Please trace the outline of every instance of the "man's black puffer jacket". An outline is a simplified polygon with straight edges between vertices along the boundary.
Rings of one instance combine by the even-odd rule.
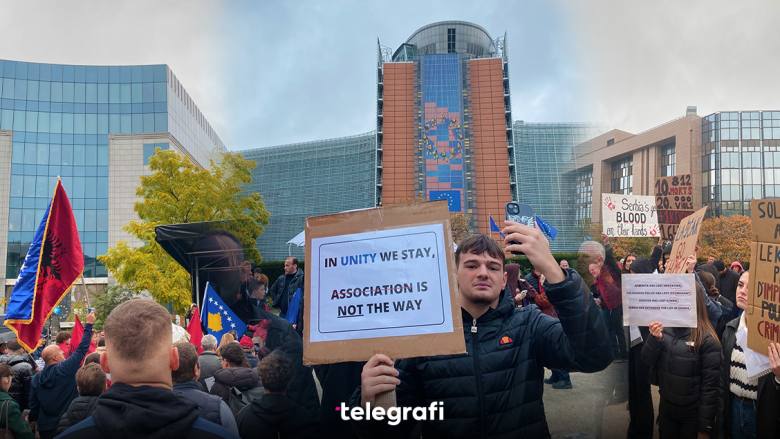
[[[561,370],[591,372],[603,370],[613,359],[601,313],[579,275],[572,270],[566,270],[566,280],[558,284],[545,283],[544,289],[558,314],[559,320],[545,315],[535,306],[515,309],[513,302],[500,298],[497,309],[490,309],[476,321],[477,333],[472,333],[473,318],[463,309],[462,314],[467,353],[460,355],[412,358],[395,362],[401,384],[396,390],[397,406],[402,407],[429,407],[433,401],[443,401],[444,421],[425,421],[422,426],[422,438],[550,438],[542,402],[544,367]],[[384,422],[352,422],[358,435],[365,438],[384,437],[409,437],[414,421],[403,423],[396,429]],[[350,407],[357,407],[360,401],[360,386],[351,397]]]
[[[651,366],[651,375],[657,370],[659,393],[661,397],[676,405],[688,405],[698,402],[698,431],[712,435],[715,424],[720,388],[721,347],[716,339],[710,336],[704,337],[697,355],[687,343],[690,338],[690,328],[664,328],[662,341],[649,335],[642,350],[642,359]]]

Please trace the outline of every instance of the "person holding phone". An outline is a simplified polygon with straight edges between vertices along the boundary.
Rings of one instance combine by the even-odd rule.
[[[660,397],[659,412],[659,436],[666,438],[710,438],[715,428],[715,422],[718,405],[721,361],[721,346],[717,335],[708,318],[706,306],[703,300],[696,300],[696,328],[665,328],[660,321],[652,322],[649,326],[650,337],[646,340],[641,353],[643,361],[651,366],[650,376],[657,373]],[[695,283],[697,297],[704,296],[704,291],[699,284]]]
[[[605,369],[613,360],[600,312],[580,276],[573,270],[562,270],[551,254],[548,241],[538,228],[505,221],[505,250],[488,235],[475,235],[462,241],[456,252],[457,279],[467,354],[460,355],[410,358],[394,362],[384,354],[375,354],[363,368],[360,387],[355,390],[349,403],[350,409],[374,406],[379,393],[395,390],[398,407],[428,407],[433,402],[443,401],[443,420],[421,422],[422,437],[519,437],[550,438],[542,401],[544,368],[591,373]],[[532,264],[545,276],[544,290],[559,315],[560,320],[544,314],[536,306],[517,309],[512,301],[504,299],[507,275],[504,269],[504,251],[524,253]],[[380,421],[352,421],[359,437],[409,437],[417,422],[410,417],[395,427]]]

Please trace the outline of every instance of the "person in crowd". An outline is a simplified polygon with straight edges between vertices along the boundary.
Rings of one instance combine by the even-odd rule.
[[[740,317],[735,318],[728,323],[723,334],[723,342],[720,389],[722,411],[719,415],[719,428],[723,437],[732,439],[753,438],[764,439],[780,437],[780,370],[780,345],[773,342],[768,350],[771,373],[761,374],[748,378],[745,356],[745,351],[750,349],[746,346],[741,346],[737,341],[737,332],[746,331],[751,319],[748,314],[743,312]],[[745,270],[738,280],[735,305],[742,310],[747,310],[750,274]]]
[[[86,357],[82,365],[82,368],[86,365],[94,363],[100,365],[100,353],[96,352],[93,352]],[[107,388],[111,388],[111,381],[107,376],[106,380],[107,384]]]
[[[744,269],[739,261],[734,261],[730,266],[731,270],[732,270],[738,274],[741,274],[744,270]]]
[[[233,414],[227,404],[217,396],[209,394],[200,390],[197,384],[200,373],[200,369],[196,347],[188,342],[181,342],[174,345],[179,355],[179,368],[171,372],[173,384],[173,390],[193,401],[198,405],[199,416],[215,424],[220,425],[237,435],[239,434]]]
[[[637,259],[638,255],[634,253],[629,253],[625,256],[622,268],[622,273],[627,275],[630,271],[630,267],[635,260]]]
[[[319,424],[317,419],[302,406],[285,396],[295,369],[289,359],[279,354],[271,354],[262,360],[257,367],[257,371],[264,386],[264,394],[262,398],[255,400],[240,411],[237,418],[241,438],[275,438],[286,439],[319,437]]]
[[[264,276],[260,267],[255,267],[252,271],[254,279],[259,282],[260,281],[262,276]],[[266,284],[267,282],[267,276],[266,278]]]
[[[519,264],[509,263],[504,268],[507,274],[506,289],[506,297],[511,298],[515,303],[517,307],[527,306],[528,302],[527,297],[527,293],[523,294],[523,289],[520,288],[519,279],[521,279],[521,268]]]
[[[0,428],[11,432],[16,439],[34,439],[34,435],[29,425],[24,422],[21,411],[18,404],[15,399],[7,393],[10,388],[15,374],[13,368],[7,364],[0,364],[0,387],[3,389],[0,392]]]
[[[717,268],[712,264],[708,263],[706,264],[702,264],[696,267],[695,270],[697,274],[703,271],[705,271],[711,274],[715,280],[715,286],[720,293],[721,288],[720,287],[720,277]]]
[[[671,250],[673,246],[671,243],[667,244],[664,248],[663,243],[663,238],[659,236],[659,239],[657,244],[653,249],[650,259],[651,264],[654,268],[654,269],[658,268],[658,273],[664,273],[666,264],[669,259],[671,255]]]
[[[254,354],[254,344],[252,340],[247,336],[243,336],[239,343],[243,350],[248,363],[251,368],[256,368],[259,362],[258,358]]]
[[[559,265],[562,269],[566,269],[570,268],[568,260],[562,259],[559,264]]]
[[[704,300],[696,300],[697,327],[693,328],[664,328],[662,322],[652,322],[649,327],[650,337],[645,342],[642,352],[642,359],[651,366],[651,373],[657,372],[660,398],[659,411],[659,436],[665,438],[709,438],[715,430],[715,422],[717,413],[721,360],[721,346],[717,335],[709,320]],[[700,285],[696,282],[697,295],[703,296],[704,292]]]
[[[254,280],[250,282],[247,288],[250,296],[250,304],[254,307],[258,307],[265,310],[267,313],[269,310],[265,298],[267,292],[268,278],[264,275],[260,275],[260,280]]]
[[[300,288],[303,293],[304,289],[304,272],[298,266],[298,262],[297,258],[291,257],[285,260],[284,267],[284,274],[277,278],[270,291],[272,302],[272,307],[280,310],[280,317],[285,318],[292,299],[296,291]],[[293,326],[299,334],[302,334],[303,326],[303,296],[301,296],[301,301],[298,307],[298,312],[297,321]]]
[[[607,235],[602,233],[601,238],[606,247],[594,241],[589,241],[582,244],[579,251],[582,260],[594,280],[602,301],[606,307],[610,326],[614,331],[618,345],[618,349],[615,353],[616,361],[620,362],[628,360],[627,343],[623,323],[623,315],[621,281],[621,271],[618,267]]]
[[[702,285],[709,299],[719,304],[723,309],[721,318],[715,323],[714,328],[716,333],[720,339],[724,331],[730,315],[732,311],[733,304],[720,294],[716,286],[716,281],[714,276],[707,271],[699,271],[697,274]]]
[[[7,354],[0,356],[0,363],[10,365],[14,372],[14,378],[10,387],[7,392],[17,403],[21,411],[28,409],[28,401],[30,390],[30,385],[33,377],[37,371],[37,366],[35,362],[19,343],[17,339],[12,339],[7,344]]]
[[[71,343],[72,333],[68,331],[61,331],[57,334],[55,342],[63,353],[65,359],[69,358],[71,351]]]
[[[612,361],[605,328],[598,309],[580,276],[573,269],[563,270],[552,256],[547,239],[538,228],[506,221],[504,250],[488,235],[476,235],[464,239],[455,254],[456,273],[463,319],[466,354],[446,357],[422,357],[399,360],[394,364],[386,355],[376,354],[366,364],[361,375],[361,386],[354,392],[349,404],[351,408],[374,406],[377,394],[395,389],[398,408],[429,406],[430,401],[443,401],[443,420],[421,423],[422,437],[549,437],[542,399],[543,385],[543,367],[560,370],[590,372],[603,371]],[[561,320],[545,315],[536,307],[515,308],[512,302],[503,298],[506,275],[503,269],[505,252],[523,252],[532,264],[546,279],[543,287]],[[376,437],[391,430],[398,436],[408,437],[417,422],[411,419],[394,428],[383,422],[353,422],[360,437]],[[452,395],[458,395],[457,403],[452,401]],[[508,244],[512,240],[523,244]]]
[[[235,387],[240,391],[244,391],[262,386],[260,379],[256,371],[249,366],[247,359],[242,348],[239,343],[233,342],[221,347],[221,357],[223,369],[217,371],[214,375],[215,381],[211,388],[210,393],[220,397],[226,403],[230,403],[231,388]]]
[[[628,393],[630,420],[627,437],[629,439],[652,439],[653,435],[654,415],[654,409],[651,386],[648,380],[650,366],[642,360],[641,354],[645,342],[649,336],[649,327],[638,327],[642,339],[633,342],[629,350],[629,370]],[[650,260],[639,257],[631,263],[630,274],[651,274],[654,270]]]
[[[236,339],[233,334],[236,331],[230,331],[227,333],[223,334],[223,335],[219,343],[219,346],[217,350],[217,355],[221,357],[221,347],[227,345],[236,341]]]
[[[719,260],[715,260],[713,264],[716,268],[718,270],[720,282],[720,294],[727,298],[727,299],[733,303],[735,302],[737,285],[739,281],[740,275],[733,271],[727,268],[723,262]]]
[[[256,325],[248,325],[248,328],[253,331],[253,335],[252,340],[254,344],[261,346],[265,346],[267,338],[271,323],[271,319],[263,319]]]
[[[715,257],[711,256],[709,256],[708,259],[708,264],[713,264],[716,259]]]
[[[217,354],[216,349],[217,340],[213,335],[209,334],[202,337],[201,346],[203,351],[200,355],[198,361],[199,361],[200,373],[198,380],[204,389],[208,390],[205,380],[212,377],[215,372],[222,369],[222,365],[221,360]]]
[[[45,363],[44,369],[33,377],[30,385],[29,404],[30,413],[28,418],[33,423],[37,423],[37,428],[41,439],[49,439],[56,436],[60,419],[67,409],[71,402],[79,396],[75,378],[77,372],[88,351],[92,333],[92,326],[96,319],[93,311],[85,317],[86,323],[81,341],[70,357],[66,359],[59,345],[49,345],[42,351],[42,358]]]
[[[119,438],[126,439],[143,437],[154,438],[172,437],[189,439],[198,438],[225,438],[236,439],[235,435],[223,427],[199,417],[198,404],[173,390],[171,371],[179,368],[179,358],[177,349],[173,347],[171,318],[167,310],[152,300],[142,299],[132,299],[117,306],[106,319],[104,327],[107,351],[101,354],[100,363],[104,372],[111,375],[114,384],[97,400],[97,405],[91,416],[70,428],[59,437],[60,439],[81,438]]]
[[[99,363],[92,363],[83,365],[76,374],[76,380],[79,396],[71,402],[67,410],[60,420],[57,432],[59,434],[63,433],[69,428],[84,420],[92,414],[96,408],[98,397],[107,390],[107,378]]]
[[[357,439],[358,437],[350,422],[345,422],[341,417],[341,404],[350,400],[354,389],[360,385],[361,374],[366,362],[343,362],[313,366],[322,390],[320,417],[320,432],[317,439]]]

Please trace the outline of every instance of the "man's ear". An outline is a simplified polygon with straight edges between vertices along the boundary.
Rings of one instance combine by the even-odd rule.
[[[503,273],[503,284],[507,286],[508,274],[505,270]]]
[[[604,259],[603,257],[599,257],[597,261],[598,266],[599,265],[602,265],[604,263]]]
[[[176,347],[172,347],[170,353],[170,369],[173,370],[178,370],[179,366],[179,355],[178,350]]]
[[[195,366],[194,371],[195,381],[198,381],[200,376],[200,370],[199,363],[196,363]]]
[[[109,367],[107,359],[107,352],[101,352],[100,355],[100,365],[105,374],[109,374],[111,373]]]

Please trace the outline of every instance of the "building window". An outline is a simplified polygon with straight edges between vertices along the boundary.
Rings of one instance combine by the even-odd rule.
[[[675,175],[675,144],[669,144],[661,147],[661,158],[660,162],[661,166],[661,171],[660,175],[664,177],[667,176],[671,176]]]
[[[614,145],[614,137],[613,139],[609,139],[607,142],[607,146],[611,146]]]
[[[455,38],[455,29],[453,28],[448,28],[447,31],[447,41],[448,53],[456,53],[455,46],[456,39]]]
[[[592,170],[591,170],[578,174],[575,187],[576,220],[580,221],[591,217],[592,199],[592,185],[593,183]]]
[[[611,186],[611,193],[620,194],[625,194],[627,195],[632,194],[633,178],[633,157],[629,157],[612,163]]]
[[[144,161],[144,165],[149,165],[150,158],[155,155],[155,148],[159,147],[161,150],[165,150],[169,149],[169,143],[156,143],[152,144],[144,144],[143,147]]]

